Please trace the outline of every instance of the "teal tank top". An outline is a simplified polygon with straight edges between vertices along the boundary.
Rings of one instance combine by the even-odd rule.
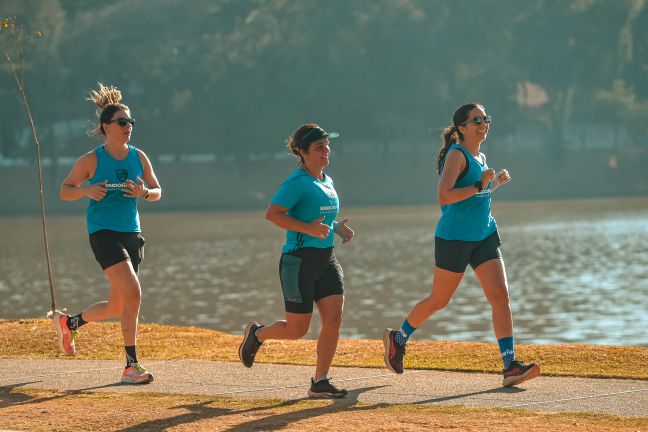
[[[489,182],[481,192],[464,200],[451,204],[441,206],[442,215],[437,225],[435,235],[446,240],[480,241],[486,238],[497,230],[496,222],[491,213],[491,186]],[[459,188],[471,185],[480,180],[484,170],[488,169],[484,155],[480,153],[482,164],[460,144],[453,143],[447,151],[455,149],[461,151],[466,157],[468,168],[464,176],[456,181],[455,187]]]
[[[106,188],[108,193],[101,201],[90,200],[86,211],[87,227],[89,234],[105,229],[121,232],[141,232],[137,205],[138,199],[123,196],[121,189],[127,188],[125,181],[129,179],[137,183],[137,176],[143,178],[143,168],[136,148],[129,145],[129,151],[127,157],[122,160],[117,160],[111,157],[102,146],[96,148],[97,166],[93,177],[88,181],[92,185],[107,180]]]

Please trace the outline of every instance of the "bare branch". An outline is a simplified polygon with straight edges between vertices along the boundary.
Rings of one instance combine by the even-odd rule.
[[[17,70],[12,60],[8,50],[2,40],[2,32],[0,32],[0,48],[3,52],[13,74],[24,105],[31,129],[33,138],[36,148],[40,194],[41,215],[46,261],[48,272],[51,300],[52,311],[56,311],[56,301],[55,296],[51,262],[49,254],[49,250],[44,201],[42,170],[40,144],[24,85],[24,59],[22,46],[20,36],[20,31],[16,28],[13,19],[12,24],[11,35],[15,38],[17,50],[19,54],[19,69]]]

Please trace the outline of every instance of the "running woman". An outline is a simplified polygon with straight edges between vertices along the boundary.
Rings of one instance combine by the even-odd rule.
[[[308,394],[314,398],[338,398],[347,396],[347,390],[338,388],[329,381],[328,373],[336,350],[342,318],[344,300],[343,271],[334,254],[334,233],[341,237],[344,243],[351,241],[355,233],[347,226],[348,219],[336,221],[339,210],[339,200],[331,178],[323,172],[329,161],[330,150],[329,139],[336,138],[340,134],[325,131],[316,124],[301,125],[288,141],[288,146],[292,154],[299,158],[298,167],[283,183],[271,201],[265,218],[288,232],[278,267],[286,311],[285,318],[264,327],[254,320],[245,326],[243,341],[239,347],[239,359],[248,368],[252,367],[257,352],[263,342],[269,339],[296,340],[305,336],[310,326],[314,302],[318,309],[322,323],[317,345],[317,360],[315,373]]]
[[[74,355],[76,351],[74,337],[81,326],[87,323],[120,317],[126,358],[126,365],[121,378],[122,382],[132,384],[153,382],[153,375],[138,361],[136,347],[138,316],[141,300],[141,289],[138,277],[138,268],[144,257],[144,238],[141,233],[137,204],[139,200],[158,201],[161,196],[161,189],[150,161],[144,152],[129,144],[135,121],[131,116],[129,107],[121,103],[121,92],[113,86],[107,87],[99,83],[99,90],[90,92],[88,100],[98,105],[99,124],[89,135],[104,135],[104,144],[81,156],[75,163],[60,189],[60,199],[68,201],[89,198],[86,214],[90,245],[95,256],[109,282],[108,300],[95,303],[81,313],[70,316],[59,311],[54,312],[53,317],[60,348],[66,355]]]
[[[510,181],[509,173],[505,170],[497,172],[487,167],[485,155],[479,151],[489,131],[491,118],[480,104],[471,103],[461,106],[453,115],[453,125],[444,129],[442,147],[437,160],[437,174],[441,176],[438,188],[438,198],[442,214],[435,231],[435,269],[431,293],[414,306],[399,330],[386,329],[383,336],[385,365],[393,372],[399,374],[403,373],[403,359],[408,338],[435,312],[447,306],[460,283],[468,263],[472,267],[483,288],[486,297],[491,306],[493,325],[503,363],[503,386],[508,387],[536,377],[540,374],[540,366],[536,364],[525,364],[515,359],[512,318],[504,262],[499,248],[501,244],[496,222],[491,213],[491,193],[500,186]]]

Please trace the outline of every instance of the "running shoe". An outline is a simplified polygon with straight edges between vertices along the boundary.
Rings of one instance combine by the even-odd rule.
[[[510,364],[509,368],[503,371],[503,386],[508,387],[517,385],[523,382],[534,378],[540,375],[540,366],[534,363],[528,364],[515,360]]]
[[[256,337],[255,333],[259,328],[265,327],[254,321],[248,323],[245,328],[243,340],[239,347],[239,357],[244,366],[248,368],[251,368],[254,362],[256,353],[263,343]]]
[[[59,311],[55,311],[52,316],[58,339],[59,348],[66,355],[74,355],[76,352],[74,337],[77,335],[77,331],[71,331],[67,324],[68,315]]]
[[[329,379],[325,379],[320,381],[316,383],[312,377],[311,380],[311,386],[308,393],[309,397],[314,398],[341,398],[345,397],[348,393],[346,389],[340,389],[335,386],[329,382]]]
[[[397,332],[398,331],[388,328],[384,332],[383,338],[384,348],[384,363],[389,370],[397,374],[401,374],[404,372],[403,361],[405,353],[405,346],[397,343],[394,338]]]
[[[133,384],[140,384],[149,383],[154,380],[153,375],[144,368],[141,364],[137,363],[133,363],[130,367],[125,368],[121,380],[122,383]]]

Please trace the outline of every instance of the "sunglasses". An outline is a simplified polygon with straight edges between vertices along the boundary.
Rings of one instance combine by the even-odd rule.
[[[462,124],[465,125],[470,122],[472,122],[477,125],[481,125],[483,123],[490,124],[491,122],[491,117],[490,115],[487,115],[483,116],[477,116],[472,119],[467,121]]]
[[[132,127],[133,126],[135,125],[135,119],[131,118],[119,117],[121,118],[114,119],[107,122],[107,124],[110,124],[116,122],[119,126],[124,127],[130,123]]]

